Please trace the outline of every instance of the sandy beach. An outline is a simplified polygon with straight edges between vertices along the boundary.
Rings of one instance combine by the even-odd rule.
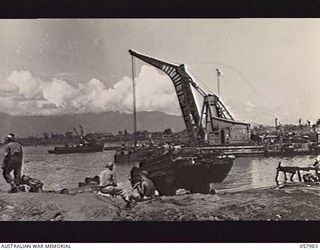
[[[83,193],[75,195],[66,195],[51,193],[21,193],[11,194],[1,193],[0,196],[1,221],[224,221],[261,220],[265,221],[310,220],[320,220],[320,202],[319,198],[320,190],[320,185],[292,184],[281,188],[276,187],[268,188],[255,189],[233,192],[219,192],[215,195],[193,194],[165,197],[158,197],[148,201],[140,202],[135,206],[129,209],[125,208],[126,203],[122,199],[102,196],[94,193]]]

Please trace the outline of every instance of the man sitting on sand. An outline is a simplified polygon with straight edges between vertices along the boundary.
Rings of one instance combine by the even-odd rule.
[[[100,176],[100,186],[117,186],[116,181],[116,176],[113,170],[113,164],[112,162],[108,162],[106,165],[106,169],[101,172],[99,178]]]
[[[140,181],[136,183],[133,187],[133,190],[136,190],[139,195],[140,200],[144,200],[153,198],[156,194],[156,189],[154,184],[151,179],[150,179],[147,177],[148,173],[147,171],[142,171],[140,174]]]
[[[143,171],[139,174],[140,180],[135,184],[131,190],[125,190],[121,188],[117,187],[116,176],[113,170],[113,163],[110,162],[106,164],[106,169],[101,172],[100,177],[100,186],[101,188],[99,194],[102,195],[109,195],[122,197],[126,201],[128,202],[129,206],[136,202],[150,199],[157,195],[157,191],[156,191],[154,183],[147,176],[149,172]]]
[[[129,208],[135,205],[137,202],[151,199],[159,195],[158,191],[156,189],[154,184],[152,180],[148,178],[148,172],[146,171],[142,171],[139,175],[140,179],[133,187],[131,192],[127,197],[126,199],[127,203],[126,207]]]
[[[101,187],[100,191],[102,194],[111,195],[120,195],[120,197],[123,193],[123,189],[117,187],[116,175],[115,175],[112,162],[108,162],[106,165],[106,169],[101,172],[99,178],[100,178],[100,182],[99,186]]]

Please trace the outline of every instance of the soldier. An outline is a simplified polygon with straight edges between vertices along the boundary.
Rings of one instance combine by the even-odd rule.
[[[115,196],[122,196],[124,192],[124,190],[123,189],[118,187],[115,173],[114,174],[113,164],[112,162],[108,162],[106,165],[106,169],[102,171],[99,177],[100,181],[100,183],[99,185],[101,188],[100,192],[103,194]]]
[[[108,162],[106,165],[106,169],[101,172],[99,178],[100,182],[100,186],[117,186],[116,176],[114,172],[114,167],[112,162]]]
[[[17,187],[20,183],[21,174],[22,166],[22,162],[23,152],[22,147],[15,139],[15,135],[11,133],[5,137],[5,153],[3,162],[2,166],[3,172],[3,176],[7,183],[11,184],[11,188],[10,192],[18,192],[18,188]],[[11,175],[12,170],[14,173],[14,179]]]
[[[137,204],[137,202],[138,202],[151,199],[159,195],[158,191],[157,191],[153,182],[148,176],[149,173],[147,171],[143,171],[139,173],[139,181],[134,184],[131,192],[127,197],[125,200],[127,201],[126,208],[131,208]]]
[[[148,172],[146,171],[142,171],[140,174],[141,182],[140,180],[140,185],[137,185],[137,188],[140,195],[141,199],[149,199],[154,197],[156,193],[156,189],[154,184],[151,179],[148,178]]]

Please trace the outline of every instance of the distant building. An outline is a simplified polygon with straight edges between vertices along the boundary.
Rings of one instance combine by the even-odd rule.
[[[115,137],[112,133],[106,132],[104,133],[89,133],[84,136],[89,140],[92,139],[90,140],[101,141],[112,141],[116,138]]]

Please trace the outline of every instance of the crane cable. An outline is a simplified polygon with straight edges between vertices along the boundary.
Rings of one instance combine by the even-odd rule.
[[[238,73],[243,80],[248,84],[251,89],[257,96],[262,97],[263,97],[253,86],[253,84],[245,77],[241,71],[234,67],[230,65],[222,63],[217,62],[214,62],[210,63],[188,63],[188,65],[220,65],[231,69]],[[207,87],[206,84],[205,86]]]

